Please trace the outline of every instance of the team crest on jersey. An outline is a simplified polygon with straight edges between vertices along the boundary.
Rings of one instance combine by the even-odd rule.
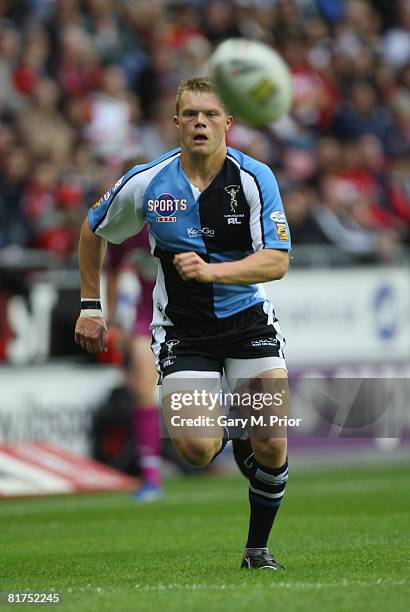
[[[229,194],[230,198],[230,209],[232,214],[224,215],[227,220],[228,225],[237,225],[241,224],[240,217],[244,218],[244,214],[235,214],[238,206],[238,202],[236,198],[237,195],[240,190],[240,185],[230,185],[225,187],[225,191]]]
[[[157,214],[155,221],[158,222],[176,222],[177,218],[176,213],[187,209],[187,198],[176,198],[173,194],[167,193],[163,193],[154,199],[147,200],[148,212],[153,212]]]
[[[277,232],[279,240],[286,241],[289,239],[288,229],[286,224],[284,223],[276,223]]]
[[[240,189],[240,185],[230,185],[225,187],[225,191],[229,194],[230,198],[230,206],[232,213],[235,213],[237,208],[238,204],[236,197],[236,196]]]

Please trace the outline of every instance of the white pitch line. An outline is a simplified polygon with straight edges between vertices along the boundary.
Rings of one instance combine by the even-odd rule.
[[[160,592],[172,590],[177,591],[218,590],[226,590],[233,589],[237,591],[242,589],[246,590],[253,588],[266,590],[266,588],[279,589],[326,589],[358,587],[365,588],[372,587],[391,587],[404,586],[409,584],[405,579],[397,580],[388,580],[380,578],[372,581],[356,581],[346,580],[327,582],[278,581],[274,580],[271,584],[250,582],[245,582],[230,584],[215,584],[193,583],[189,584],[169,583],[153,585],[145,585],[137,584],[132,587],[123,589],[116,587],[93,587],[89,585],[82,587],[71,587],[65,590],[57,589],[64,594],[64,592],[69,593],[84,592],[107,593],[111,592],[124,593],[132,591],[145,592]]]

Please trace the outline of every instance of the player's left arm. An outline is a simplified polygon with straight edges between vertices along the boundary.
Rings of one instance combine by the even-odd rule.
[[[184,280],[194,279],[200,282],[210,282],[224,284],[244,285],[265,282],[282,278],[287,272],[289,265],[289,255],[291,244],[289,228],[275,177],[268,166],[252,160],[249,171],[243,171],[241,179],[245,195],[250,208],[250,231],[254,252],[240,260],[227,262],[213,263],[207,263],[200,256],[193,252],[179,254],[174,257],[174,263],[179,273]]]
[[[174,256],[174,263],[181,277],[185,280],[197,280],[197,282],[244,285],[265,282],[282,278],[287,272],[289,264],[289,256],[286,250],[263,249],[250,255],[239,261],[216,263],[207,263],[197,254],[193,252],[178,254]]]

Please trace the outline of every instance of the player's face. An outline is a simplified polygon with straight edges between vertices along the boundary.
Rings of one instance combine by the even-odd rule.
[[[225,147],[225,135],[232,123],[232,116],[227,114],[217,95],[211,92],[200,92],[184,91],[181,97],[178,115],[174,116],[174,123],[179,131],[179,135],[181,147],[189,154],[196,156],[210,156],[220,149]]]

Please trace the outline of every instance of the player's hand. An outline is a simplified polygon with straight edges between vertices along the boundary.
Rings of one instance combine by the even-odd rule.
[[[98,353],[102,351],[106,352],[108,344],[108,336],[107,327],[105,321],[102,317],[79,317],[76,324],[75,333],[75,342],[81,346],[85,350],[90,353]]]
[[[178,272],[183,280],[196,280],[203,283],[208,283],[213,281],[213,277],[211,273],[211,265],[203,260],[199,255],[194,252],[186,252],[188,253],[176,254],[174,257],[173,262]]]

